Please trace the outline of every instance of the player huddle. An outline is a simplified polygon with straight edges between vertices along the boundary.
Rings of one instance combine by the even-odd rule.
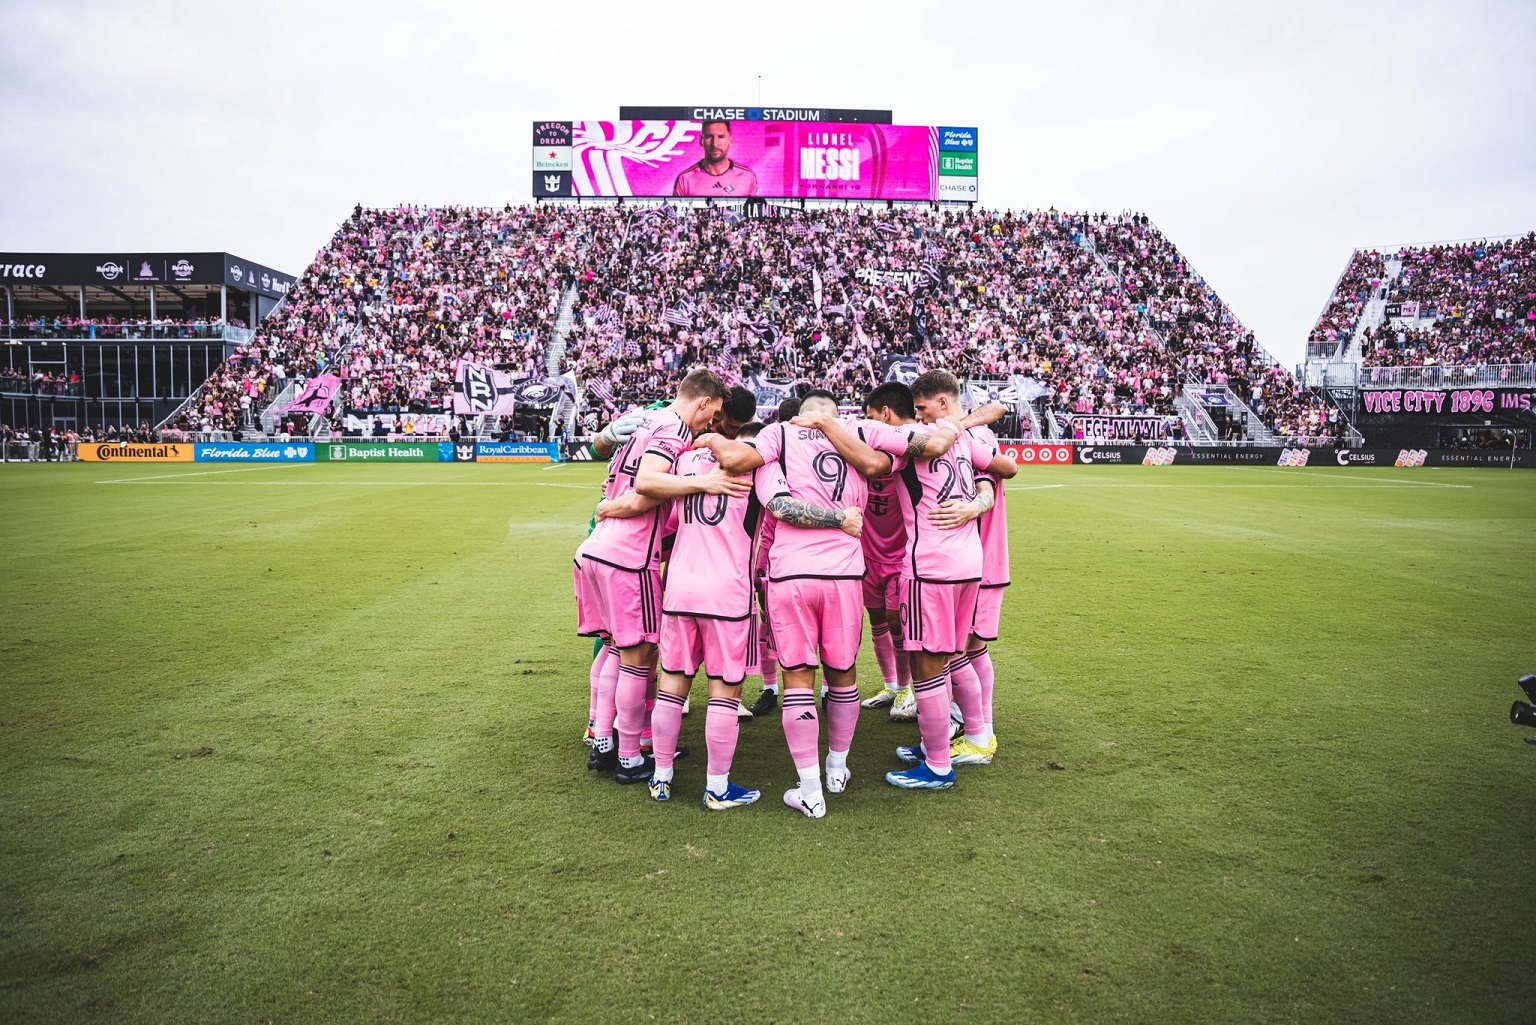
[[[741,423],[744,414],[716,374],[698,370],[685,377],[672,404],[626,421],[633,431],[616,446],[593,532],[575,554],[578,632],[603,640],[592,667],[589,765],[624,783],[646,782],[654,800],[670,800],[682,718],[693,679],[702,667],[707,681],[705,809],[724,810],[752,803],[761,795],[728,779],[742,715],[769,712],[782,674],[782,724],[800,784],[784,793],[785,804],[815,819],[826,815],[825,793],[842,793],[849,783],[848,757],[861,707],[890,707],[893,718],[917,718],[922,743],[895,752],[908,767],[886,774],[888,783],[906,789],[949,789],[955,785],[954,764],[989,764],[998,747],[992,728],[992,670],[986,644],[997,637],[1002,591],[1009,581],[1002,482],[1017,471],[987,426],[1005,412],[995,404],[965,415],[954,375],[932,370],[907,385],[888,381],[868,394],[862,419],[841,420],[832,394],[816,390],[786,404],[773,424]],[[885,689],[861,703],[854,673],[866,609]],[[744,678],[759,673],[765,678],[765,696],[748,714],[740,702]],[[823,785],[816,675],[822,673],[828,748]],[[614,443],[625,431],[609,428],[604,439]]]

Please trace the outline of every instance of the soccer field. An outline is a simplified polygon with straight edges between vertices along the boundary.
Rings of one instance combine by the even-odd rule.
[[[1536,752],[1506,720],[1516,676],[1536,670],[1536,472],[1214,468],[1026,468],[1009,489],[1013,576],[995,656],[999,757],[945,793],[897,792],[881,778],[916,728],[866,710],[852,752],[853,785],[812,822],[778,801],[795,779],[778,719],[744,724],[733,779],[765,791],[760,805],[718,816],[701,812],[702,756],[680,762],[672,805],[583,771],[590,643],[575,637],[570,573],[605,467],[323,465],[240,469],[76,464],[0,466],[6,609],[0,647],[0,1020],[8,1022],[1097,1022],[1530,1022],[1536,1015],[1531,853],[1536,850]],[[702,754],[702,699],[682,739]],[[879,681],[867,642],[859,669],[866,692]]]

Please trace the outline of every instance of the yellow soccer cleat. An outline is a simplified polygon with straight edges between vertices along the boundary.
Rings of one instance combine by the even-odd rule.
[[[995,745],[989,745],[985,747],[978,746],[961,737],[950,744],[950,756],[952,764],[959,765],[986,765],[991,763],[992,757],[995,752]]]
[[[890,707],[890,716],[893,720],[902,721],[915,721],[917,717],[917,707],[914,693],[910,685],[898,692]]]

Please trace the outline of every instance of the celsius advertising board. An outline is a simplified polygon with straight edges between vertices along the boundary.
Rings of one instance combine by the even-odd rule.
[[[534,197],[686,197],[737,200],[755,197],[919,201],[950,199],[976,201],[976,128],[774,121],[659,121],[541,122],[534,124]]]

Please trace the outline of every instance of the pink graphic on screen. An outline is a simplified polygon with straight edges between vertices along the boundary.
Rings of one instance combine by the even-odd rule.
[[[938,197],[938,131],[935,127],[801,122],[708,122],[636,121],[632,122],[576,122],[573,126],[573,191],[576,196],[670,197],[675,195],[735,199],[752,196],[932,201]]]

